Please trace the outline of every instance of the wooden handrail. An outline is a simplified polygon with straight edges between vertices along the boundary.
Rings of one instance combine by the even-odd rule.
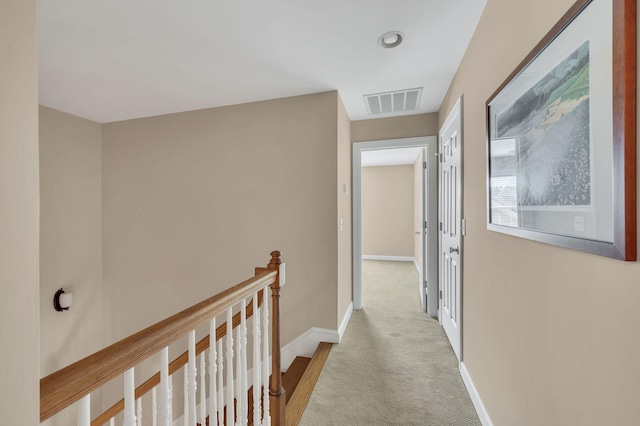
[[[40,422],[44,421],[70,405],[146,359],[221,313],[236,304],[238,300],[247,297],[268,285],[278,285],[278,270],[270,270],[259,274],[216,295],[180,312],[83,359],[45,377],[40,380]]]
[[[102,426],[112,418],[124,410],[124,399],[122,399],[91,421],[91,426]],[[135,398],[136,400],[145,395],[155,387],[160,384],[160,371],[146,381],[135,390]],[[185,351],[168,365],[169,376],[173,374],[188,363],[188,351]],[[210,336],[208,335],[196,343],[196,355],[198,355],[210,347]],[[226,322],[216,328],[216,341],[227,335]],[[241,313],[239,312],[233,316],[232,323],[232,327],[235,328],[241,323]],[[246,315],[246,320],[253,316],[253,303],[248,303]],[[258,306],[261,307],[264,299],[263,295],[264,291],[258,291]]]

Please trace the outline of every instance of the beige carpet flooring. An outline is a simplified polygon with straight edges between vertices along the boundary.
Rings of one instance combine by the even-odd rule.
[[[409,262],[363,261],[363,276],[364,309],[353,313],[342,342],[338,345],[334,345],[300,423],[301,426],[354,425],[481,425],[459,373],[457,360],[442,328],[421,309],[418,293],[418,276],[413,264]]]

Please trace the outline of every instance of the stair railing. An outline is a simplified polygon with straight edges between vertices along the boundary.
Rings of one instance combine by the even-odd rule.
[[[279,305],[280,291],[285,281],[285,267],[279,251],[273,251],[267,268],[255,267],[255,276],[193,306],[41,379],[40,384],[40,422],[44,421],[77,402],[78,426],[90,426],[115,425],[115,415],[124,412],[123,426],[138,426],[142,424],[142,397],[151,392],[152,403],[151,416],[153,425],[173,426],[172,400],[173,394],[171,375],[183,368],[184,374],[184,426],[193,426],[197,424],[226,425],[280,426],[285,424],[285,394],[282,384],[279,323],[280,319]],[[120,375],[124,375],[124,398],[91,421],[90,394]],[[135,389],[135,367],[156,353],[160,353],[160,371]],[[247,320],[253,316],[253,363],[252,370],[253,402],[249,401],[247,361]],[[169,345],[186,335],[188,336],[188,350],[169,364]],[[208,322],[210,334],[196,343],[195,330]],[[226,322],[217,327],[216,317],[226,313]],[[269,315],[268,288],[271,288],[271,320]],[[197,392],[200,387],[200,408],[197,412]],[[234,315],[231,310],[238,305],[241,311]],[[269,322],[271,326],[271,346],[269,342]],[[209,336],[215,336],[213,345]],[[201,362],[197,368],[198,354]],[[208,349],[208,373],[206,358]],[[199,381],[197,375],[198,367],[200,371]]]

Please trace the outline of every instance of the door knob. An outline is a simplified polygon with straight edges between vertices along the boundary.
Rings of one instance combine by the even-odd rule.
[[[459,254],[459,247],[453,248],[454,247],[450,247],[450,253],[454,253],[454,252]]]

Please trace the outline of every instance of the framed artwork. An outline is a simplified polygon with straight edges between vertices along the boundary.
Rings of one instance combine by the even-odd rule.
[[[635,149],[636,51],[636,0],[578,0],[487,101],[487,158],[488,229],[516,236],[624,260],[636,260],[636,153]]]

